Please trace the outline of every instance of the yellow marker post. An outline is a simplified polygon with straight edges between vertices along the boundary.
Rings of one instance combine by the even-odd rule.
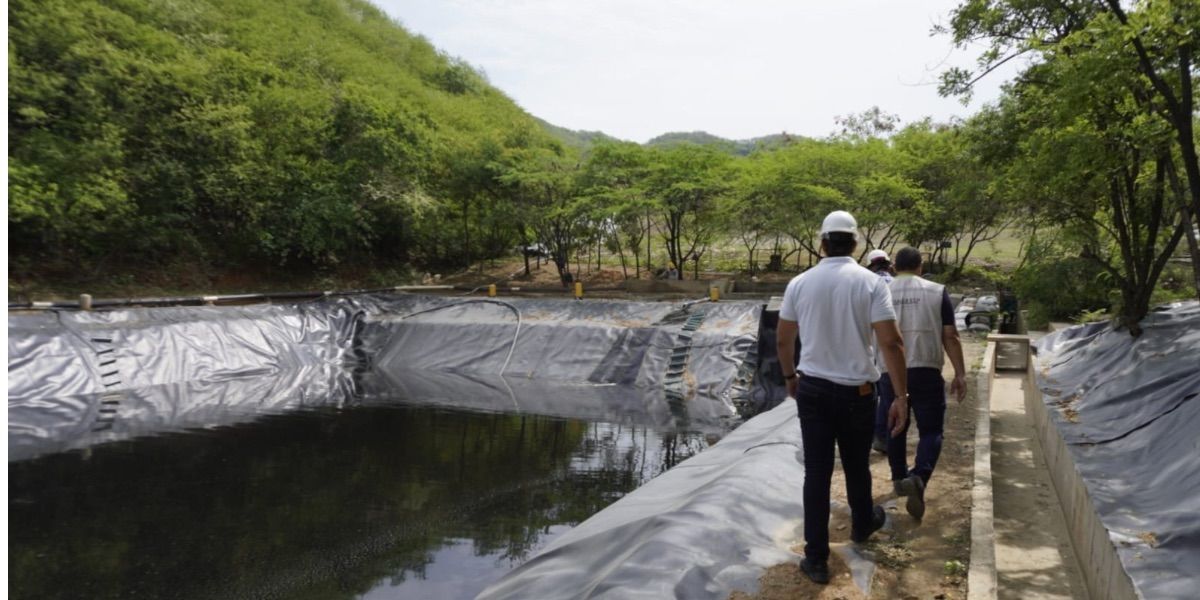
[[[710,300],[713,302],[718,302],[720,295],[720,289],[716,286],[711,286],[710,289]]]
[[[574,290],[575,292],[575,297],[580,300],[583,296],[583,286],[582,282],[575,282],[575,286]]]
[[[491,297],[495,297],[497,294],[497,288],[495,284],[490,284],[488,287],[488,296]]]

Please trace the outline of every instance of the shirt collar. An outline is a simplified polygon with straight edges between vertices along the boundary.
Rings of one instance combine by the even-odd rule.
[[[853,257],[849,256],[840,256],[838,257],[825,257],[821,259],[819,265],[827,264],[842,263],[852,263],[857,264],[857,261]]]

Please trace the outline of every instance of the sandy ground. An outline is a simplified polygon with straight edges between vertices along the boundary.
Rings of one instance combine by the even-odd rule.
[[[994,378],[991,403],[992,461],[998,595],[999,599],[1065,600],[1086,598],[1086,592],[1071,548],[1063,514],[1056,498],[1032,424],[1024,409],[1024,374],[1001,372]]]
[[[945,422],[943,447],[937,467],[926,491],[926,515],[919,524],[905,511],[903,502],[895,503],[886,457],[872,451],[871,464],[875,501],[888,509],[889,525],[875,535],[863,547],[875,557],[876,569],[869,596],[864,594],[853,582],[848,569],[835,550],[830,559],[831,583],[823,586],[812,583],[799,569],[798,563],[803,551],[802,531],[798,531],[793,551],[797,553],[797,560],[771,567],[760,580],[760,591],[752,596],[738,592],[731,595],[731,600],[777,600],[797,598],[840,599],[958,599],[966,597],[966,580],[970,551],[970,513],[974,456],[975,374],[985,345],[982,340],[964,332],[963,342],[966,363],[969,371],[967,398],[960,404],[949,398]],[[849,514],[836,508],[832,512],[830,528],[831,545],[849,544]],[[838,468],[833,476],[831,500],[845,504],[844,478]],[[916,427],[909,427],[909,461],[915,451],[917,435]],[[952,376],[953,370],[947,361],[944,371],[948,379]]]

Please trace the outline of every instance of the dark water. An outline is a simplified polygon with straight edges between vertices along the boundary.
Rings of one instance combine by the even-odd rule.
[[[700,434],[523,414],[506,414],[398,404],[337,410],[327,409],[269,417],[246,425],[116,443],[9,464],[9,593],[18,598],[468,598],[566,530],[708,444]]]

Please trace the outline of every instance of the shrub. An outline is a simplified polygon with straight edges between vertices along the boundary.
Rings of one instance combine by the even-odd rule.
[[[1029,262],[1012,275],[1012,286],[1028,313],[1027,320],[1030,327],[1044,326],[1049,320],[1068,320],[1087,311],[1107,311],[1112,305],[1112,290],[1098,265],[1079,257],[1048,256],[1036,262]]]

